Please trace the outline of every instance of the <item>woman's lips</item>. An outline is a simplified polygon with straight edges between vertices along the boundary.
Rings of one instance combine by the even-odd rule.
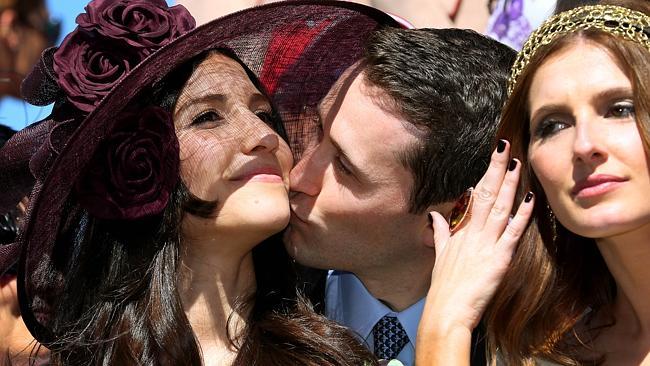
[[[281,171],[278,167],[274,166],[250,166],[237,174],[232,180],[236,181],[251,182],[281,183],[283,183],[283,180]]]
[[[256,182],[277,183],[283,183],[282,177],[280,175],[264,173],[258,173],[247,176],[240,180],[251,182]]]
[[[576,198],[582,199],[591,198],[605,194],[618,188],[627,180],[620,177],[609,175],[593,175],[595,176],[590,176],[585,179],[578,182],[571,191],[571,194]]]

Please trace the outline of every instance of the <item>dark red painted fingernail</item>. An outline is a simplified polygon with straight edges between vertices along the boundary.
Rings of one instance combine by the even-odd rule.
[[[512,159],[509,164],[508,166],[508,170],[511,171],[515,170],[515,169],[517,166],[517,160],[513,159]]]
[[[528,192],[525,197],[524,200],[527,203],[531,201],[534,196],[535,195],[531,192]]]
[[[497,152],[499,153],[503,153],[505,151],[506,145],[506,141],[502,139],[498,140],[497,148]]]

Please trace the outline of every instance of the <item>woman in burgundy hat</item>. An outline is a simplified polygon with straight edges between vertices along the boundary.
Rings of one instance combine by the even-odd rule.
[[[194,29],[194,20],[182,6],[168,7],[163,0],[92,0],[77,20],[78,26],[58,48],[49,49],[22,86],[26,99],[35,104],[56,103],[51,116],[16,134],[0,152],[1,183],[8,188],[0,208],[10,207],[30,183],[34,183],[26,225],[18,241],[0,253],[0,272],[18,259],[18,288],[22,317],[35,338],[51,350],[51,364],[158,365],[353,365],[377,363],[363,346],[343,328],[314,313],[297,289],[294,268],[277,235],[289,221],[288,174],[293,162],[286,134],[296,148],[309,133],[301,122],[342,71],[358,59],[365,38],[380,25],[395,25],[391,18],[373,9],[349,3],[296,1],[278,3],[239,12]]]

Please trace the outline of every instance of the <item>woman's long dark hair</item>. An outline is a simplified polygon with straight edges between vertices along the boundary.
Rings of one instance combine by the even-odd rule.
[[[165,210],[160,216],[136,222],[114,222],[92,218],[71,199],[70,204],[62,214],[65,219],[55,250],[54,265],[62,275],[63,288],[48,323],[59,339],[50,346],[53,365],[202,365],[201,351],[183,308],[179,289],[182,249],[181,220],[188,214],[206,217],[212,216],[217,203],[199,200],[180,182],[172,194]],[[244,305],[250,309],[247,327],[239,334],[230,334],[231,341],[239,351],[234,365],[372,365],[376,363],[371,354],[344,328],[315,313],[297,289],[295,270],[278,234],[264,241],[252,250],[256,281],[256,292]],[[159,105],[171,109],[179,92],[197,65],[206,57],[207,53],[177,70],[147,93]],[[274,129],[287,139],[278,120]],[[218,50],[236,59],[230,52]],[[256,78],[245,68],[254,82]]]

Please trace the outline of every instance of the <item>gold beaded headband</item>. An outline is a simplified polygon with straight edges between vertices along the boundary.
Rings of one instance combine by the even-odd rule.
[[[563,12],[550,18],[531,34],[518,55],[511,71],[511,75],[508,81],[508,95],[512,94],[519,77],[539,48],[549,44],[562,35],[581,30],[596,29],[612,35],[636,42],[646,47],[650,52],[650,16],[641,12],[618,6],[608,5],[591,5],[577,8]]]

